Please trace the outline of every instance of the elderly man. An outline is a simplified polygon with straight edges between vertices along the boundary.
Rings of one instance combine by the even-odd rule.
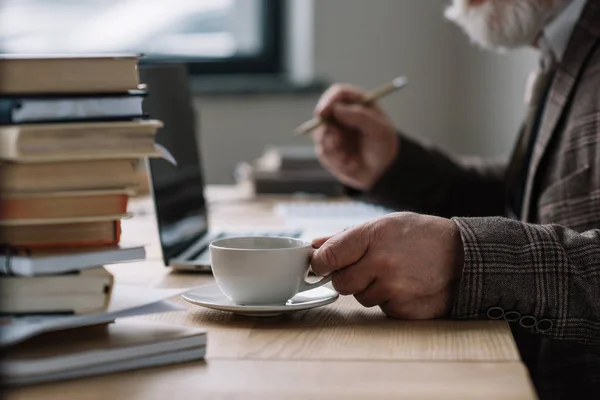
[[[329,122],[312,135],[321,161],[355,195],[402,211],[347,230],[331,237],[314,240],[313,270],[320,275],[332,275],[333,284],[341,294],[352,295],[366,307],[378,306],[390,317],[410,319],[452,318],[461,319],[504,319],[510,322],[522,353],[542,398],[600,398],[600,0],[455,0],[445,14],[462,27],[473,41],[484,47],[509,49],[530,45],[540,48],[540,65],[527,87],[528,115],[508,165],[454,157],[429,144],[399,134],[378,105],[356,105],[365,93],[348,85],[334,85],[322,97],[314,112]]]

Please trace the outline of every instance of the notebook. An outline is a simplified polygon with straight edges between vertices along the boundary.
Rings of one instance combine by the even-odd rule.
[[[6,351],[0,363],[0,378],[6,385],[21,385],[70,379],[122,371],[203,359],[206,351],[207,336],[205,329],[130,319],[122,319],[110,324],[48,333],[21,343]]]
[[[32,276],[58,274],[76,270],[83,270],[97,266],[123,262],[141,260],[145,259],[145,248],[141,246],[109,245],[108,246],[39,248],[0,247],[0,275]]]

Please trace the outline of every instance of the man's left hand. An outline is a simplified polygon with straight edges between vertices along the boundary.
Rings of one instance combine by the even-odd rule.
[[[344,231],[329,238],[316,239],[312,244],[316,249],[311,259],[312,270],[319,275],[331,275],[334,288],[342,295],[353,295],[365,307],[379,306],[389,317],[408,319],[430,319],[446,316],[450,310],[457,281],[461,274],[463,263],[463,244],[458,228],[452,220],[442,218],[411,213],[394,213]]]

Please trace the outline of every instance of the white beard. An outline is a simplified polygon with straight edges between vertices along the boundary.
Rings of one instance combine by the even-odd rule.
[[[484,48],[499,50],[511,49],[535,44],[536,39],[543,29],[571,0],[555,0],[551,1],[529,0],[485,0],[480,4],[471,5],[469,0],[453,0],[453,4],[445,11],[446,18],[456,23],[467,33],[471,40]]]

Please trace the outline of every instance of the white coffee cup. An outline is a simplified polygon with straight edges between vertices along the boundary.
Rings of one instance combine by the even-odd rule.
[[[332,277],[326,277],[314,283],[306,282],[312,248],[311,244],[295,238],[277,237],[236,237],[215,240],[210,245],[211,262],[213,274],[217,283],[225,295],[238,305],[277,305],[284,304],[297,293],[319,287],[330,281]]]

